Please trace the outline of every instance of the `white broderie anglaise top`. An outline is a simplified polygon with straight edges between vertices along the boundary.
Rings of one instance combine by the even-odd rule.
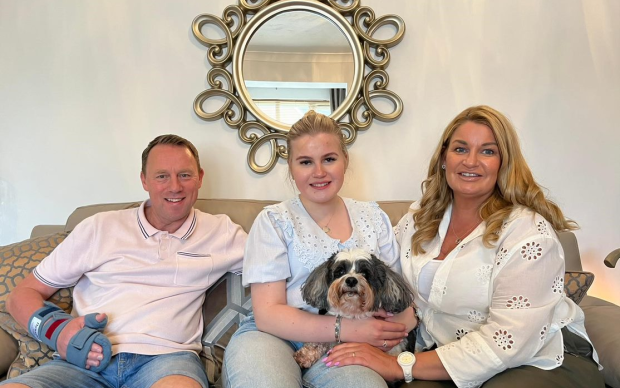
[[[286,279],[287,304],[291,306],[309,311],[317,312],[303,301],[300,289],[312,270],[324,262],[335,252],[355,247],[365,249],[387,263],[391,267],[400,272],[398,257],[399,252],[388,216],[373,202],[362,202],[347,198],[342,198],[347,209],[353,230],[349,239],[344,242],[330,237],[313,221],[298,197],[275,205],[268,206],[259,214],[254,222],[248,237],[243,266],[243,284],[274,282]]]
[[[416,291],[421,268],[437,256],[448,229],[452,210],[451,205],[446,211],[439,227],[438,235],[424,246],[426,253],[412,258],[411,238],[415,230],[411,212],[404,216],[396,227],[397,239],[401,245],[401,263],[404,276],[414,287],[417,305],[422,318],[416,351],[437,344],[437,353],[457,387],[477,387],[496,374],[508,368],[529,364],[544,369],[552,369],[561,365],[564,355],[561,328],[567,326],[572,331],[587,339],[583,311],[564,294],[564,252],[553,228],[543,217],[527,208],[517,206],[503,226],[498,240],[493,248],[483,246],[482,238],[485,226],[484,222],[472,232],[443,260],[435,275],[427,301]],[[415,202],[410,208],[418,209]]]

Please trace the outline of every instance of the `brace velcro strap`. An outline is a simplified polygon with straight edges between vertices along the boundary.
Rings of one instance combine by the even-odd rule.
[[[70,339],[66,355],[66,360],[73,364],[84,368],[91,348],[93,343],[97,343],[102,347],[103,353],[103,358],[100,362],[99,367],[91,366],[90,370],[94,372],[100,372],[107,366],[111,358],[111,344],[107,337],[100,331],[107,325],[107,318],[101,322],[96,321],[96,312],[85,316],[85,326]]]
[[[46,301],[44,306],[37,310],[29,319],[28,328],[30,334],[39,341],[44,343],[53,350],[57,350],[56,342],[59,334],[69,321],[73,319],[73,317],[65,312],[57,306],[50,302]]]

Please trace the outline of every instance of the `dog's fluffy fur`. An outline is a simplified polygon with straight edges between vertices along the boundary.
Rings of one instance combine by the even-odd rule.
[[[303,299],[310,305],[330,315],[340,315],[345,318],[357,319],[368,318],[381,308],[390,313],[399,313],[412,305],[414,297],[410,287],[402,277],[373,255],[361,249],[352,249],[335,253],[324,263],[313,270],[301,289]],[[318,360],[335,343],[307,343],[293,355],[296,361],[302,368],[308,368]]]

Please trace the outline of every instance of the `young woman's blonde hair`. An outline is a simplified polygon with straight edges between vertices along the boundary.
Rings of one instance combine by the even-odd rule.
[[[517,134],[512,124],[503,114],[488,106],[474,106],[465,110],[455,117],[445,129],[430,162],[427,179],[422,183],[422,198],[420,202],[420,209],[413,213],[416,230],[412,238],[412,249],[415,255],[425,252],[422,246],[433,239],[436,235],[445,210],[451,202],[453,197],[452,189],[448,186],[445,173],[441,166],[452,135],[464,122],[472,122],[489,127],[492,131],[498,146],[501,162],[495,187],[493,193],[481,206],[479,210],[480,217],[487,223],[483,238],[484,245],[490,248],[497,240],[503,223],[509,216],[515,205],[525,206],[542,215],[558,231],[572,230],[578,227],[574,221],[566,219],[561,210],[555,203],[545,197],[542,189],[535,180],[522,154]]]
[[[305,135],[315,135],[323,133],[335,135],[339,140],[339,144],[342,152],[346,160],[346,166],[348,166],[348,153],[342,132],[337,122],[333,119],[320,113],[310,110],[299,120],[294,124],[292,126],[287,135],[287,143],[289,172],[292,159],[292,142]]]

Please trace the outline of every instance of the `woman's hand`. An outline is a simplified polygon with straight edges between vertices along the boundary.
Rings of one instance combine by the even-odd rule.
[[[418,321],[417,317],[415,313],[414,307],[409,307],[400,313],[395,315],[386,317],[385,320],[389,322],[395,322],[404,324],[408,333],[413,330],[418,326]]]
[[[371,318],[365,319],[343,319],[341,325],[341,340],[344,342],[360,342],[367,343],[384,351],[386,351],[397,345],[406,337],[408,333],[404,324],[396,322],[390,322],[386,320]]]
[[[378,373],[387,381],[403,380],[404,376],[401,368],[396,361],[396,357],[388,354],[377,348],[365,343],[346,343],[338,345],[331,350],[323,361],[328,367],[338,367],[350,365],[360,365],[368,367]]]

